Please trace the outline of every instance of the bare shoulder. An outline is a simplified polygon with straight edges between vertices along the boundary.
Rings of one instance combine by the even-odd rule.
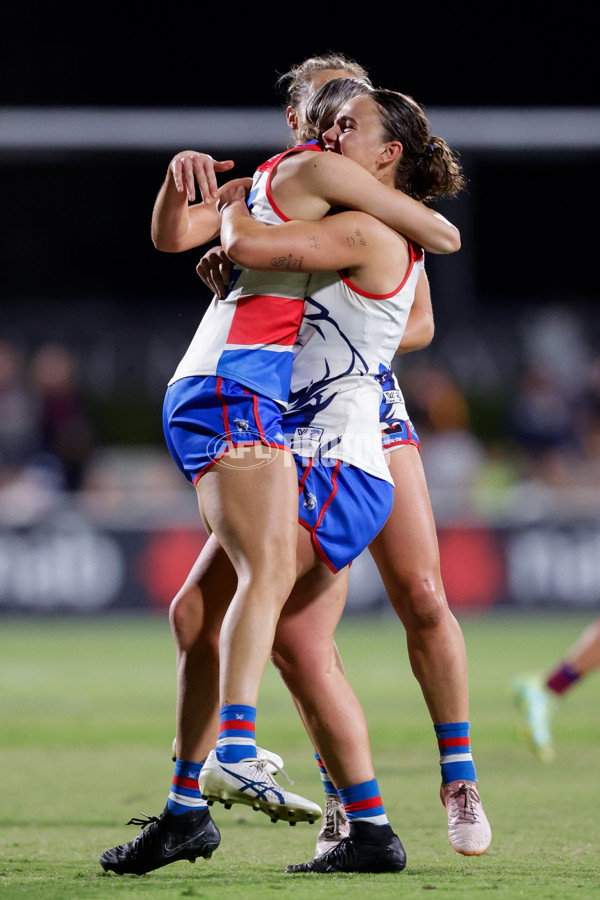
[[[271,185],[273,197],[279,208],[288,219],[320,220],[329,210],[330,205],[324,195],[326,192],[321,189],[323,178],[316,174],[314,167],[326,153],[311,151],[302,151],[290,155],[281,160],[272,176]]]
[[[291,153],[279,161],[275,170],[277,175],[284,175],[288,176],[293,174],[295,177],[303,175],[309,175],[323,166],[323,158],[331,154],[312,150],[305,150]]]
[[[324,151],[318,152],[306,150],[306,151],[295,153],[284,159],[280,165],[283,167],[294,167],[297,172],[302,172],[312,176],[316,173],[334,173],[340,171],[352,171],[357,167],[356,163],[336,153]]]

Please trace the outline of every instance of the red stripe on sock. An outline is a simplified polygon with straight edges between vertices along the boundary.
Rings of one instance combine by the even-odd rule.
[[[235,729],[251,731],[255,732],[255,723],[249,721],[241,720],[231,720],[229,721],[225,721],[220,724],[220,731],[231,730]]]
[[[376,797],[370,798],[345,805],[345,809],[347,812],[351,812],[383,806],[380,795]]]
[[[174,776],[172,784],[178,787],[182,787],[192,789],[198,789],[198,779],[194,779],[176,776]]]
[[[470,743],[470,738],[468,737],[444,738],[438,739],[438,746],[441,748],[453,747],[462,746],[468,746]]]

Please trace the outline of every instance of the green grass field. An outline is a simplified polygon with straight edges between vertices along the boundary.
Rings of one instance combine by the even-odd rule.
[[[165,803],[172,775],[170,751],[174,728],[174,655],[167,619],[2,621],[0,631],[0,752],[2,780],[0,811],[0,897],[74,900],[81,898],[249,898],[355,898],[422,897],[430,889],[437,898],[600,898],[599,801],[600,675],[581,683],[562,705],[555,720],[557,760],[549,766],[537,763],[517,738],[517,720],[507,685],[515,671],[543,669],[556,660],[591,617],[462,617],[470,664],[472,742],[481,790],[494,835],[490,851],[480,858],[455,855],[447,840],[445,814],[439,800],[439,766],[433,729],[407,660],[402,628],[395,618],[347,619],[339,629],[338,642],[350,680],[363,703],[369,723],[376,770],[389,819],[407,847],[408,868],[400,875],[285,875],[285,863],[311,859],[318,826],[271,824],[267,817],[238,806],[214,809],[222,835],[221,846],[210,861],[180,862],[142,877],[105,875],[96,861],[104,849],[134,837],[138,829],[123,824],[141,812],[158,815]],[[321,802],[321,790],[311,748],[278,676],[269,668],[263,685],[257,733],[259,743],[281,753],[298,792]]]

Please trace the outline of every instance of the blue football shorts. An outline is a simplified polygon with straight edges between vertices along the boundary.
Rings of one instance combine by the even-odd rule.
[[[407,414],[405,402],[394,373],[388,369],[383,369],[376,379],[380,384],[382,392],[380,407],[380,426],[382,434],[382,446],[384,453],[390,452],[400,446],[407,445],[412,445],[420,449],[419,438]]]
[[[299,521],[311,534],[315,550],[333,572],[337,572],[352,562],[372,541],[384,525],[392,509],[394,488],[392,484],[351,465],[346,465],[337,460],[332,460],[294,456],[298,471],[299,497]]]
[[[199,377],[181,378],[168,386],[163,406],[163,427],[167,446],[174,460],[187,479],[194,485],[211,467],[227,453],[245,453],[257,445],[278,448],[289,452],[281,427],[282,410],[274,400],[253,393],[236,382],[224,378],[211,376]],[[259,456],[254,455],[250,464],[260,465]]]

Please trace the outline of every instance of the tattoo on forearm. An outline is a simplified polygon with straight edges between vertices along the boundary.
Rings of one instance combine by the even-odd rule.
[[[361,246],[366,246],[367,244],[366,240],[359,228],[357,228],[354,233],[354,235],[349,235],[346,239],[349,246],[353,246],[357,243],[361,243]]]
[[[271,264],[273,268],[297,271],[301,271],[303,268],[303,257],[296,257],[289,253],[287,256],[276,257],[271,260]]]
[[[312,248],[316,249],[320,249],[320,244],[319,244],[317,236],[313,235],[309,237],[309,246]]]

